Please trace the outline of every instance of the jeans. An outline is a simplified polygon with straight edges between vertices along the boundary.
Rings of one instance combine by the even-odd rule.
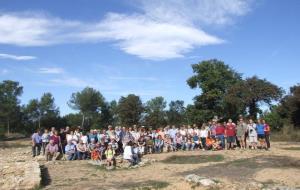
[[[201,139],[202,149],[206,149],[206,138],[205,137],[201,137]]]
[[[45,150],[48,143],[49,142],[42,142],[42,152],[44,156],[45,154]]]
[[[265,139],[268,150],[270,147],[270,135],[269,134],[265,134]]]
[[[161,153],[162,151],[163,146],[159,145],[156,145],[155,148],[156,153]]]
[[[40,143],[36,143],[36,144],[32,146],[32,151],[33,157],[38,156],[40,155],[41,149],[42,144]]]
[[[78,151],[77,154],[78,161],[79,160],[85,160],[87,157],[87,152],[82,152]]]
[[[67,153],[67,160],[75,160],[76,158],[76,153]]]
[[[224,135],[217,135],[217,140],[218,138],[221,142],[221,145],[224,150],[225,146],[225,139]]]

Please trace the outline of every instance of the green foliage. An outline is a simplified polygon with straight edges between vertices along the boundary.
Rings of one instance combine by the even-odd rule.
[[[184,122],[185,112],[184,101],[178,100],[174,101],[171,101],[169,104],[169,110],[167,112],[168,124],[174,125],[181,124]]]
[[[37,129],[38,128],[48,128],[55,127],[60,128],[61,126],[62,128],[65,123],[63,119],[59,117],[59,109],[55,104],[55,100],[51,93],[44,93],[40,99],[34,99],[30,100],[28,104],[22,108],[23,116],[23,120],[25,127],[26,128],[24,128],[26,132],[31,133]]]
[[[66,121],[66,125],[72,127],[76,127],[81,125],[82,119],[82,115],[78,113],[71,113],[66,115],[62,118]]]
[[[271,106],[270,111],[267,111],[263,113],[262,118],[264,118],[267,123],[269,124],[273,131],[274,128],[274,130],[278,130],[282,129],[282,128],[287,121],[281,117],[279,112],[278,111],[278,106]]]
[[[235,71],[227,65],[220,61],[214,59],[214,60],[203,61],[198,64],[192,64],[193,72],[196,74],[187,80],[187,84],[192,88],[200,87],[202,93],[194,98],[195,102],[196,109],[202,110],[202,112],[208,113],[212,113],[211,117],[215,115],[223,115],[225,111],[224,102],[224,97],[229,88],[241,80],[241,75]]]
[[[287,119],[296,127],[300,127],[300,84],[299,84],[290,88],[290,93],[283,98],[280,103],[278,109],[278,111],[281,117]]]
[[[73,93],[70,100],[69,100],[68,104],[71,108],[75,110],[79,110],[82,115],[82,126],[84,129],[88,128],[85,126],[85,121],[87,118],[88,122],[87,125],[90,126],[90,120],[94,119],[100,115],[98,114],[101,110],[104,105],[105,107],[105,102],[104,98],[100,92],[92,88],[88,87],[87,87],[80,92]]]
[[[166,104],[167,104],[163,97],[156,97],[146,102],[145,109],[145,124],[149,126],[151,126],[155,128],[164,126],[167,123],[166,118],[166,111],[165,113]]]
[[[1,125],[5,125],[8,132],[9,134],[10,130],[17,130],[18,127],[21,119],[20,102],[19,97],[22,95],[23,91],[23,87],[19,85],[19,83],[14,81],[6,80],[0,83],[0,121]]]
[[[123,95],[119,100],[117,110],[118,115],[120,119],[121,124],[125,126],[131,126],[135,124],[139,124],[143,110],[144,110],[142,102],[139,96],[137,96],[133,94],[129,94],[127,97],[123,97]]]

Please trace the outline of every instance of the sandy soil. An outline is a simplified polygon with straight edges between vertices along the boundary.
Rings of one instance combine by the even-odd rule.
[[[145,158],[153,158],[159,161],[149,165],[135,169],[123,169],[108,171],[95,166],[90,165],[87,161],[57,161],[53,163],[40,162],[43,176],[42,185],[42,189],[73,189],[150,189],[156,189],[160,188],[165,189],[210,189],[199,186],[195,186],[184,181],[184,177],[189,174],[195,174],[216,179],[220,182],[221,186],[216,187],[215,189],[241,189],[251,182],[258,182],[264,184],[278,184],[288,186],[294,188],[300,187],[300,149],[290,150],[286,150],[286,148],[295,147],[300,147],[300,143],[292,143],[278,142],[272,143],[272,147],[269,151],[261,150],[255,150],[207,151],[192,151],[146,155]],[[190,163],[183,161],[179,164],[169,163],[163,161],[175,155],[180,156],[184,159],[191,155],[201,158],[205,155],[209,157],[218,157],[223,156],[224,160],[214,162]]]

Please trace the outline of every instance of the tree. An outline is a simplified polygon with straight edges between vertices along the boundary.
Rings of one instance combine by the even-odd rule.
[[[296,127],[300,127],[300,84],[293,86],[290,89],[290,93],[283,98],[280,102],[279,106],[278,107],[278,111],[281,117],[287,119]]]
[[[80,126],[82,121],[82,115],[79,113],[71,113],[66,115],[62,118],[65,120],[66,120],[66,125],[71,127]]]
[[[30,100],[28,104],[24,107],[23,108],[23,116],[25,121],[24,121],[27,127],[27,131],[30,132],[34,131],[36,128],[40,128],[42,127],[46,128],[55,127],[63,127],[61,126],[63,122],[60,120],[63,119],[59,117],[59,109],[55,104],[55,100],[51,93],[47,92],[49,93],[44,93],[40,99],[41,100],[35,99]]]
[[[123,96],[119,99],[118,106],[118,114],[122,125],[129,126],[140,123],[141,115],[144,109],[140,97],[133,94],[129,94],[127,97],[123,97]]]
[[[23,92],[23,87],[19,85],[19,83],[14,81],[8,80],[4,80],[4,81],[0,83],[0,118],[6,123],[7,129],[7,133],[9,134],[10,133],[11,123],[14,121],[20,122],[20,120],[19,116],[21,115],[20,108],[20,102],[19,97]]]
[[[163,97],[160,96],[152,99],[146,102],[145,109],[146,114],[145,118],[145,122],[146,124],[155,128],[156,127],[160,127],[166,124],[166,113],[164,109],[166,108],[166,102]]]
[[[104,98],[100,92],[92,88],[88,87],[87,87],[80,92],[73,93],[70,100],[69,100],[68,104],[71,108],[75,110],[79,110],[82,116],[82,122],[81,126],[85,129],[85,121],[86,117],[91,118],[101,112],[101,108],[105,105],[105,101]]]
[[[178,124],[182,124],[184,121],[185,109],[184,105],[184,101],[178,100],[174,101],[171,101],[169,104],[169,110],[167,112],[168,123],[172,125]]]
[[[241,75],[235,71],[227,65],[220,61],[214,59],[212,60],[203,61],[198,64],[193,64],[192,68],[195,75],[191,77],[187,80],[187,84],[192,88],[199,87],[201,91],[201,95],[194,97],[195,104],[195,108],[203,111],[204,112],[211,113],[210,117],[216,115],[221,115],[225,112],[225,108],[224,97],[230,87],[240,81],[241,81]]]
[[[270,106],[273,101],[278,101],[281,97],[283,93],[283,90],[274,84],[273,84],[265,79],[260,79],[256,76],[252,77],[247,79],[243,81],[232,86],[231,88],[226,95],[226,98],[227,102],[231,102],[235,100],[238,102],[234,105],[236,105],[236,109],[242,108],[243,109],[244,107],[248,109],[249,114],[251,118],[256,118],[258,113],[261,113],[261,110],[259,109],[259,105],[264,103]]]

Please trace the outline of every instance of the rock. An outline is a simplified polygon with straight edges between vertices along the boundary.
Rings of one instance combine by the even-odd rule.
[[[216,180],[211,179],[196,175],[197,174],[190,174],[186,176],[185,179],[188,182],[190,182],[198,184],[204,186],[213,186],[217,184],[215,181]]]
[[[212,186],[216,185],[216,182],[212,180],[207,178],[208,179],[202,179],[199,181],[201,185],[206,186]]]

